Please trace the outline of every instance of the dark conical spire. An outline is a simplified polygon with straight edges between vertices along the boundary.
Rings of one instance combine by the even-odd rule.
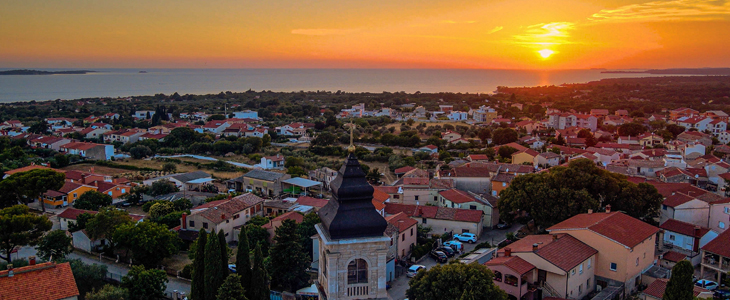
[[[387,224],[385,220],[375,209],[372,203],[374,189],[367,181],[358,161],[351,152],[339,171],[337,176],[331,183],[333,198],[318,213],[322,221],[323,226],[329,233],[331,239],[338,239],[377,236],[382,236]]]

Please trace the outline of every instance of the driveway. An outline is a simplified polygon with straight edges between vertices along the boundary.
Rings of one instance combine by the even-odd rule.
[[[523,225],[515,223],[509,228],[500,230],[496,229],[483,232],[479,240],[474,244],[463,243],[465,252],[472,251],[476,246],[478,244],[486,241],[493,245],[500,242],[505,239],[505,237],[508,232],[512,232],[516,233]],[[390,298],[394,300],[402,300],[406,298],[406,291],[408,287],[409,278],[404,274],[392,281],[391,283],[391,287],[388,291]],[[417,264],[424,265],[428,269],[438,264],[434,259],[427,255],[422,261]],[[449,260],[458,259],[459,255],[457,255]]]

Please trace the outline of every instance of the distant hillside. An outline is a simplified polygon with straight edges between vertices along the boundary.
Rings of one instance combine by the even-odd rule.
[[[672,69],[654,69],[643,71],[624,71],[620,70],[608,71],[603,71],[600,73],[636,73],[657,74],[661,74],[668,75],[666,74],[685,75],[730,75],[730,68],[676,68]]]
[[[93,73],[97,71],[86,70],[82,70],[60,71],[45,71],[37,70],[17,69],[19,70],[14,70],[0,71],[0,75],[59,75],[78,74],[82,74]]]

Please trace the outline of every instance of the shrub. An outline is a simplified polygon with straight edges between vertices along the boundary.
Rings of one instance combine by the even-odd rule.
[[[188,279],[191,279],[192,277],[192,271],[193,267],[192,264],[186,264],[180,274],[180,277]]]

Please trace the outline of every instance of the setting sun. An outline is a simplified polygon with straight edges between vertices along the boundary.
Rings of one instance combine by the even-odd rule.
[[[540,56],[544,59],[548,59],[551,55],[555,53],[554,51],[548,49],[545,49],[537,51]]]

